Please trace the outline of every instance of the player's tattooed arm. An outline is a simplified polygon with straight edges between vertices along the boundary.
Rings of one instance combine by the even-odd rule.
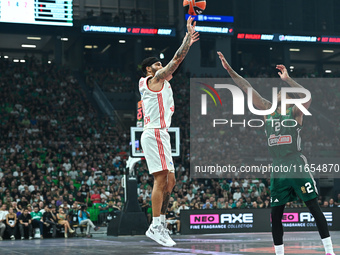
[[[155,78],[154,78],[156,82],[159,81],[165,80],[165,79],[173,74],[185,57],[188,52],[190,47],[191,35],[186,35],[181,46],[177,51],[175,54],[174,58],[163,68],[156,73]]]
[[[232,69],[232,68],[226,60],[224,56],[221,52],[217,52],[221,61],[222,65],[228,72],[231,77],[238,86],[247,94],[248,94],[248,88],[252,88],[253,92],[253,102],[255,106],[261,110],[266,110],[271,108],[272,105],[273,104],[264,98],[254,89],[253,88],[249,82]]]
[[[195,27],[196,23],[195,21],[192,25],[193,18],[189,17],[187,21],[187,27],[188,31],[186,34],[180,47],[175,54],[172,60],[163,68],[156,73],[154,78],[152,80],[157,83],[162,82],[172,75],[178,67],[182,61],[183,61],[189,50],[191,45],[198,40],[198,35],[199,34],[195,33]]]
[[[161,210],[161,214],[165,214],[169,204],[170,198],[170,192],[165,192],[163,195],[163,201]]]

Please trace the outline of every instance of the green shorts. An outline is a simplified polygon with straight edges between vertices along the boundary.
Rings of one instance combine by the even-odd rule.
[[[273,160],[273,169],[275,166],[277,167],[289,169],[290,168],[289,172],[277,172],[272,173],[271,178],[271,183],[270,187],[271,193],[271,206],[278,206],[283,205],[289,202],[298,200],[299,197],[305,202],[318,197],[318,193],[315,181],[313,177],[310,172],[304,170],[304,166],[307,164],[306,159],[301,153],[297,153],[292,155]]]

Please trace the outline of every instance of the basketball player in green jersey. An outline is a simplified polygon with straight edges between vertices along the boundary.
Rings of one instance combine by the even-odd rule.
[[[273,167],[291,167],[296,169],[295,177],[293,169],[290,173],[280,172],[271,174],[271,201],[272,233],[276,255],[284,255],[282,219],[286,203],[297,200],[297,196],[301,198],[309,209],[314,218],[324,245],[326,255],[334,255],[333,247],[325,217],[320,208],[317,201],[317,191],[313,177],[305,166],[307,163],[305,156],[301,153],[301,144],[300,131],[303,125],[303,113],[294,105],[287,108],[286,115],[281,115],[281,111],[280,106],[271,114],[265,117],[265,131],[267,136],[269,152],[273,158]],[[237,85],[246,93],[252,86],[242,77],[233,70],[228,63],[220,51],[218,54],[223,66]],[[271,108],[272,104],[253,89],[253,101],[255,106],[261,110],[266,110]],[[304,88],[292,79],[283,65],[277,65],[276,67],[279,71],[280,78],[292,87]],[[307,109],[310,107],[311,99],[302,105]],[[280,105],[281,95],[281,91],[278,95],[278,105]],[[301,97],[305,97],[302,93]],[[282,124],[283,120],[285,127]]]

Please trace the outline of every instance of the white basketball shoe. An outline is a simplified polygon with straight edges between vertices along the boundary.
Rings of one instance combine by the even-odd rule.
[[[151,223],[149,227],[149,228],[146,232],[146,236],[160,244],[167,247],[171,247],[175,245],[175,242],[171,239],[166,230],[162,225],[156,226],[158,227],[153,227]]]
[[[173,243],[173,245],[176,245],[176,242],[173,241],[171,237],[171,232],[167,227],[167,223],[165,223],[167,222],[163,223],[163,226],[169,238]]]

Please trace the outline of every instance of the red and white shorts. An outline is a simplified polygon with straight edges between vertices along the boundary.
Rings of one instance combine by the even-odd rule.
[[[141,143],[146,160],[150,174],[151,174],[165,170],[169,170],[170,172],[174,172],[174,165],[173,160],[171,155],[171,151],[170,136],[166,128],[160,129],[153,129],[145,129],[141,137]]]

